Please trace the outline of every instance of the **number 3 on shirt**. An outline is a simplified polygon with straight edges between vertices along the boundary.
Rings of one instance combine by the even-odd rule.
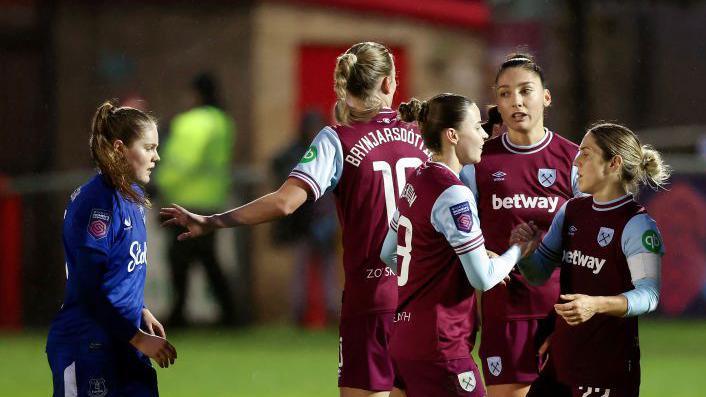
[[[398,277],[398,286],[403,286],[407,283],[409,274],[409,267],[411,259],[412,247],[411,243],[412,239],[413,228],[411,222],[407,217],[400,215],[398,221],[398,228],[404,228],[404,246],[397,245],[398,265],[401,257],[401,265],[399,266]]]
[[[406,168],[416,168],[422,164],[422,159],[411,157],[405,157],[398,160],[395,165],[395,174],[397,185],[397,193],[396,195],[391,166],[386,161],[375,161],[372,163],[373,167],[373,171],[379,171],[382,173],[385,198],[386,202],[387,220],[389,225],[396,208],[396,200],[404,187],[406,183]]]

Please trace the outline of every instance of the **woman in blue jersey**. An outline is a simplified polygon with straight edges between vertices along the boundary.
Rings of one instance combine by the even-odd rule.
[[[579,188],[590,196],[571,199],[558,211],[547,234],[540,243],[536,227],[526,224],[519,225],[512,231],[511,242],[534,241],[538,246],[532,256],[519,262],[520,270],[531,283],[540,284],[546,281],[555,268],[560,267],[561,302],[554,306],[557,316],[549,348],[550,357],[547,365],[530,388],[529,396],[635,397],[639,395],[640,373],[640,357],[636,316],[654,311],[658,303],[661,257],[664,252],[659,231],[654,221],[634,199],[640,185],[662,188],[669,176],[669,168],[664,165],[658,152],[648,146],[641,145],[636,135],[627,128],[616,124],[603,123],[591,127],[581,142],[579,155],[576,160]]]
[[[153,358],[161,367],[168,367],[176,358],[176,350],[166,339],[164,328],[144,305],[144,285],[147,271],[145,209],[151,205],[143,190],[157,161],[158,133],[154,119],[141,111],[130,107],[117,107],[107,101],[97,109],[93,120],[90,141],[91,156],[100,172],[73,192],[65,212],[63,228],[63,242],[66,258],[67,283],[63,305],[51,325],[46,350],[53,376],[54,396],[158,396],[156,374],[148,359]]]

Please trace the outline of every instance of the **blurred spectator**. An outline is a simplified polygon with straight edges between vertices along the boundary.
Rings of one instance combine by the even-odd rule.
[[[324,325],[327,316],[329,320],[336,318],[338,309],[338,297],[336,273],[335,240],[337,229],[334,198],[330,195],[326,195],[316,202],[308,201],[290,216],[279,219],[272,229],[272,238],[276,244],[292,247],[295,253],[293,278],[291,288],[294,320],[301,325],[315,327]],[[285,180],[307,150],[314,137],[325,125],[323,117],[319,111],[308,111],[302,116],[296,140],[275,156],[272,162],[272,169],[278,184]],[[325,302],[325,307],[321,308],[321,300]]]
[[[503,124],[501,116],[498,110],[497,105],[492,105],[487,108],[487,118],[482,126],[486,133],[489,135],[489,139],[501,135],[503,131]]]
[[[204,73],[194,77],[188,99],[191,109],[174,117],[170,125],[170,133],[162,150],[162,161],[157,170],[156,181],[163,199],[168,203],[179,203],[204,213],[212,213],[226,208],[230,185],[231,156],[234,138],[234,122],[222,109],[219,102],[216,82],[212,76]],[[168,255],[175,294],[175,300],[167,323],[173,326],[185,325],[184,307],[187,297],[189,267],[197,261],[203,265],[215,296],[221,308],[221,324],[232,324],[234,312],[229,284],[216,257],[214,233],[185,241],[177,241],[178,229],[168,229],[172,235],[169,241]]]

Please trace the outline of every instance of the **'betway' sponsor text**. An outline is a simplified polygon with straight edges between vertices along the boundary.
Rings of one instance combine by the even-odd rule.
[[[524,194],[516,194],[510,197],[498,197],[495,193],[492,196],[492,207],[496,210],[503,208],[508,209],[537,208],[547,209],[550,214],[556,211],[559,199],[558,197],[548,197],[528,196]]]

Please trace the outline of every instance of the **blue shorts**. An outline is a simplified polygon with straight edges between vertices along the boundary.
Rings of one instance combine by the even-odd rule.
[[[76,396],[101,397],[158,397],[157,377],[156,372],[147,357],[139,353],[128,344],[120,349],[107,346],[100,342],[90,341],[70,344],[52,344],[47,347],[47,357],[52,373],[54,392],[53,397],[72,397]]]

